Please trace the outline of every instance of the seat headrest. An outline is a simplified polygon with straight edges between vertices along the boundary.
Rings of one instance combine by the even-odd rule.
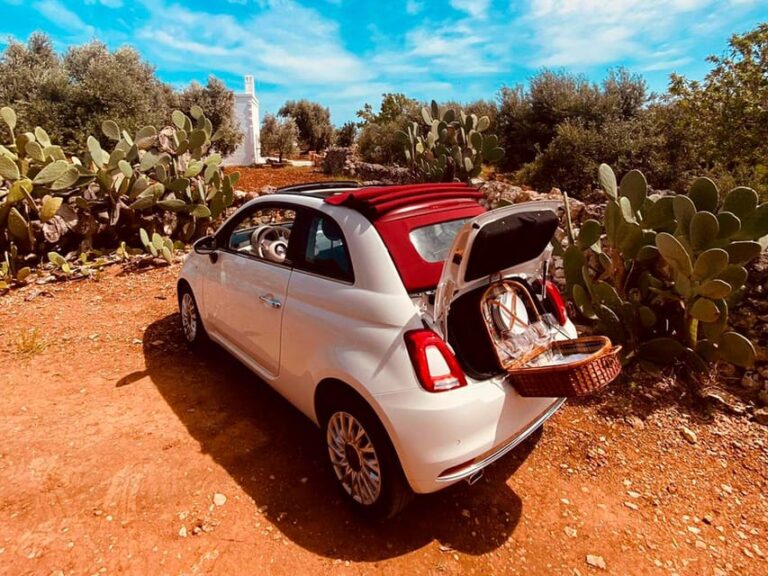
[[[340,228],[336,222],[327,218],[322,218],[320,224],[322,233],[331,241],[338,241],[342,240],[342,233]]]

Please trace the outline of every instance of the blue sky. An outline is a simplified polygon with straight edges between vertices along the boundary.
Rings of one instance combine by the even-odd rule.
[[[334,123],[350,120],[365,102],[378,103],[383,92],[401,91],[415,98],[466,101],[481,97],[493,98],[500,86],[523,82],[542,67],[566,68],[599,81],[609,67],[623,65],[645,76],[653,90],[664,90],[671,71],[700,79],[707,71],[706,55],[725,51],[728,37],[735,32],[743,32],[768,19],[768,2],[761,0],[394,0],[373,2],[357,0],[208,0],[0,0],[0,49],[10,36],[24,41],[32,31],[42,30],[51,36],[58,50],[96,38],[114,48],[130,43],[155,65],[160,78],[177,86],[214,74],[239,91],[243,74],[254,74],[263,111],[275,111],[285,100],[305,97],[330,106]]]

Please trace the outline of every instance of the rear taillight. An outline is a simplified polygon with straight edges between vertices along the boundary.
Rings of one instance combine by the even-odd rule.
[[[565,303],[558,289],[554,283],[548,280],[545,283],[545,308],[554,315],[561,326],[566,324],[567,320],[567,311]]]
[[[426,329],[411,330],[405,333],[405,340],[409,355],[419,381],[423,388],[431,392],[443,392],[468,385],[465,376],[457,360],[443,339],[434,332]]]

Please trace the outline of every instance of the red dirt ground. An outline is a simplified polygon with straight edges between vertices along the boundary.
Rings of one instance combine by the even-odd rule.
[[[113,266],[97,280],[27,287],[0,298],[0,531],[0,574],[559,574],[654,574],[707,575],[768,573],[768,429],[740,418],[694,411],[676,391],[657,393],[623,380],[607,399],[568,404],[531,440],[491,468],[476,486],[458,485],[440,493],[418,498],[402,515],[383,525],[365,524],[345,507],[325,466],[320,431],[227,353],[213,347],[203,356],[188,352],[179,329],[174,291],[177,265],[126,274]],[[605,570],[587,563],[587,554],[603,558]],[[683,424],[697,436],[694,442],[686,440],[679,430]],[[223,505],[214,504],[215,493],[227,497]]]
[[[227,168],[225,172],[240,171],[240,178],[235,186],[248,192],[258,192],[265,186],[280,187],[303,182],[325,181],[330,178],[318,169],[311,169],[300,167],[292,167],[274,168],[267,165],[261,167],[239,167]]]

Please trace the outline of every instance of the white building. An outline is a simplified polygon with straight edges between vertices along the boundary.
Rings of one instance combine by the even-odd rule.
[[[227,165],[240,165],[245,166],[263,162],[261,155],[259,102],[256,96],[254,86],[254,77],[247,74],[244,78],[245,92],[235,94],[235,116],[245,139],[231,155],[224,159],[223,163]]]

